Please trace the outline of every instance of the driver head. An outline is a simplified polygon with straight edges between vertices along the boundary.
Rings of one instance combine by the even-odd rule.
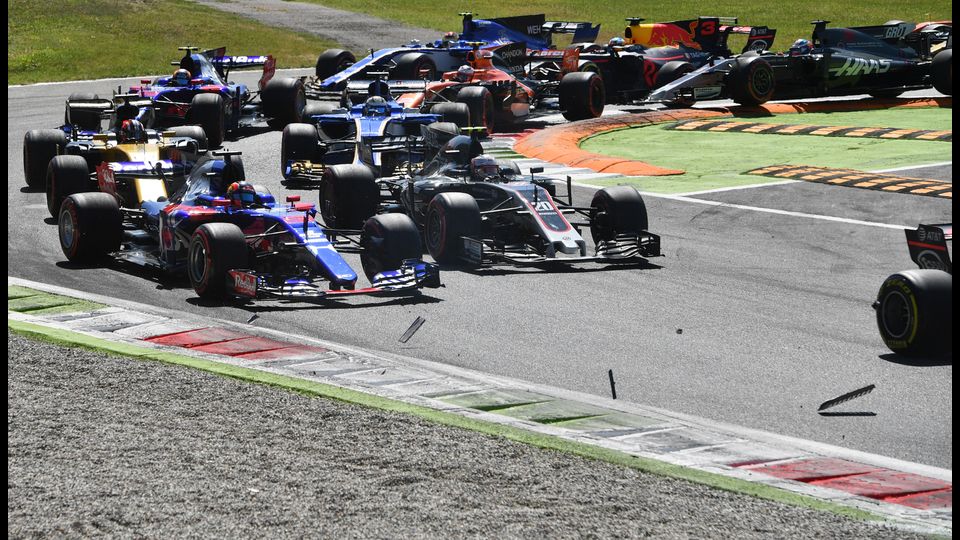
[[[495,158],[486,154],[482,154],[473,158],[470,165],[471,175],[475,180],[485,180],[499,176],[499,166]]]

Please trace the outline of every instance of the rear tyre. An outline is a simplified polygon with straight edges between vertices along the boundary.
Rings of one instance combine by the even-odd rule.
[[[319,145],[319,136],[316,128],[313,124],[297,123],[286,125],[282,133],[280,168],[284,178],[288,178],[287,167],[290,161],[315,161]]]
[[[461,128],[466,128],[471,126],[471,119],[470,110],[467,104],[459,102],[446,102],[437,104],[430,108],[430,114],[441,115],[441,122],[449,122],[455,124]]]
[[[357,61],[351,52],[340,49],[328,49],[319,55],[315,67],[315,74],[318,79],[322,80],[342,71]]]
[[[191,284],[198,296],[207,299],[221,299],[226,295],[228,270],[247,268],[248,263],[248,249],[244,235],[239,227],[231,223],[208,223],[198,227],[192,235],[188,250],[187,271]]]
[[[655,89],[675,81],[681,77],[693,71],[694,67],[690,63],[681,61],[670,61],[663,65],[655,74]]]
[[[772,98],[775,90],[775,80],[773,70],[769,63],[761,56],[751,56],[747,57],[738,57],[727,77],[727,87],[731,98],[740,105],[751,106],[759,105],[768,101]]]
[[[478,204],[472,196],[465,193],[450,192],[438,194],[429,203],[426,216],[424,234],[428,251],[435,260],[440,263],[450,263],[457,262],[462,249],[462,242],[461,237],[465,236],[477,238],[481,235],[482,220]]]
[[[906,356],[919,356],[945,354],[952,350],[952,276],[943,270],[914,269],[899,272],[888,277],[880,287],[875,306],[878,328],[883,340],[891,351]]]
[[[174,133],[174,137],[188,137],[195,140],[198,144],[198,150],[201,154],[209,148],[209,144],[206,135],[206,133],[202,127],[193,125],[186,125],[184,126],[177,126],[170,128]]]
[[[626,233],[631,234],[639,233],[648,229],[648,218],[645,204],[640,194],[635,188],[628,186],[616,186],[602,189],[596,192],[591,202],[590,225],[591,233],[595,243],[614,239],[617,235]]]
[[[58,216],[58,231],[61,249],[70,262],[92,262],[104,257],[107,253],[119,251],[122,232],[122,216],[116,198],[109,193],[79,193],[71,195],[64,200]]]
[[[941,51],[934,56],[931,65],[931,77],[934,88],[939,92],[952,97],[952,47]]]
[[[360,256],[364,273],[371,282],[378,273],[388,270],[398,270],[405,259],[421,259],[422,251],[419,231],[414,223],[407,215],[398,213],[374,215],[364,223],[360,239],[360,244],[363,249]]]
[[[469,116],[472,127],[485,127],[487,135],[493,134],[495,128],[494,107],[493,97],[489,90],[483,87],[475,86],[469,86],[461,89],[457,94],[456,102],[461,103],[466,105],[469,111]]]
[[[339,229],[360,229],[368,218],[376,213],[379,203],[379,189],[372,170],[365,165],[334,165],[326,168],[321,182],[320,193],[320,211],[326,226]]]
[[[390,72],[392,78],[399,80],[424,80],[433,81],[437,79],[437,69],[435,63],[428,55],[421,53],[407,53],[399,56],[394,60],[396,65]]]
[[[62,203],[68,197],[73,194],[94,191],[87,163],[83,157],[74,155],[58,155],[49,162],[46,178],[46,201],[48,210],[51,216],[55,218],[59,216]]]
[[[590,72],[577,72],[564,75],[559,85],[559,105],[565,119],[573,121],[599,117],[603,111],[605,103],[605,92],[603,80],[598,74]]]
[[[65,116],[64,123],[68,125],[74,125],[78,127],[83,131],[94,131],[99,132],[101,128],[101,119],[99,111],[81,110],[70,110],[69,105],[65,106]],[[68,102],[76,100],[90,100],[99,99],[98,94],[92,93],[71,93],[68,98]]]
[[[218,94],[207,93],[195,95],[192,99],[189,114],[191,122],[200,126],[204,130],[210,148],[217,148],[221,146],[225,138],[226,132],[225,104],[223,98]]]
[[[302,121],[306,100],[303,81],[295,78],[273,78],[266,84],[261,93],[261,99],[262,111],[265,116],[273,119],[281,125]]]
[[[45,185],[47,170],[50,162],[54,157],[61,153],[68,141],[64,132],[56,129],[44,129],[42,130],[32,130],[27,132],[24,137],[23,148],[23,159],[25,180],[29,188],[42,189]]]

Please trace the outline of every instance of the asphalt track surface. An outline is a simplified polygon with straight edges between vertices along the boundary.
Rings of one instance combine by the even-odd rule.
[[[66,263],[58,244],[56,226],[46,213],[43,194],[26,190],[22,169],[22,136],[28,129],[60,125],[65,97],[72,92],[94,91],[108,96],[112,87],[137,83],[135,79],[54,84],[8,88],[8,275],[244,322],[254,309],[260,316],[256,324],[379,351],[419,357],[491,373],[608,397],[608,368],[616,375],[618,398],[708,418],[952,469],[952,359],[908,360],[889,353],[878,336],[871,303],[884,277],[912,266],[901,229],[759,211],[755,207],[907,227],[922,223],[953,221],[950,200],[803,183],[704,194],[688,198],[646,197],[651,230],[661,235],[664,255],[647,266],[612,269],[597,265],[551,271],[507,268],[479,271],[446,268],[442,276],[446,287],[409,300],[364,298],[320,308],[309,304],[202,305],[186,282],[127,267],[78,268]],[[288,191],[279,183],[279,131],[251,132],[225,146],[243,152],[248,179],[266,185],[281,199]],[[823,417],[815,412],[821,402],[870,383],[878,390],[842,408],[858,415]],[[397,340],[418,315],[427,322],[406,345]],[[574,200],[588,205],[593,189],[576,188]],[[307,201],[316,202],[316,191],[298,191]],[[236,78],[252,84],[257,76],[243,73]],[[347,259],[359,270],[359,258],[351,255]]]

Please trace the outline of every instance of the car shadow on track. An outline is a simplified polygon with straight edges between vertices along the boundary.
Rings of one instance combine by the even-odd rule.
[[[382,297],[367,296],[362,299],[355,298],[351,300],[344,298],[329,299],[312,301],[290,300],[270,300],[253,302],[238,300],[215,301],[194,297],[186,299],[187,303],[200,307],[233,307],[254,314],[285,311],[294,311],[320,309],[351,309],[378,308],[390,306],[404,306],[439,303],[442,299],[427,295],[421,294],[406,296]]]
[[[916,367],[931,367],[952,365],[952,354],[942,356],[922,357],[909,357],[890,352],[892,353],[879,354],[878,357],[889,362],[902,365]]]
[[[465,264],[461,265],[443,265],[441,271],[459,271],[478,276],[496,276],[529,274],[533,275],[552,274],[569,274],[634,270],[658,270],[664,267],[647,261],[642,261],[633,263],[614,263],[610,264],[592,263],[584,263],[584,267],[569,263],[552,262],[541,265],[476,267]]]

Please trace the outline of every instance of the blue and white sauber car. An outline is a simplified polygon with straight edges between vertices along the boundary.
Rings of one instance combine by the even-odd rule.
[[[401,214],[383,214],[364,221],[362,230],[333,230],[320,226],[314,219],[317,213],[312,204],[299,203],[299,196],[287,197],[287,204],[278,204],[267,189],[245,182],[242,163],[236,152],[219,152],[200,158],[183,186],[167,200],[142,201],[138,208],[121,207],[116,196],[101,192],[72,194],[64,201],[59,216],[59,238],[64,255],[71,261],[95,261],[106,256],[167,272],[185,272],[198,296],[213,299],[228,297],[244,299],[273,298],[289,300],[321,300],[359,294],[412,294],[424,287],[440,287],[438,266],[422,262],[419,234],[412,220]],[[337,247],[358,250],[370,287],[357,288],[358,275],[337,251]]]

